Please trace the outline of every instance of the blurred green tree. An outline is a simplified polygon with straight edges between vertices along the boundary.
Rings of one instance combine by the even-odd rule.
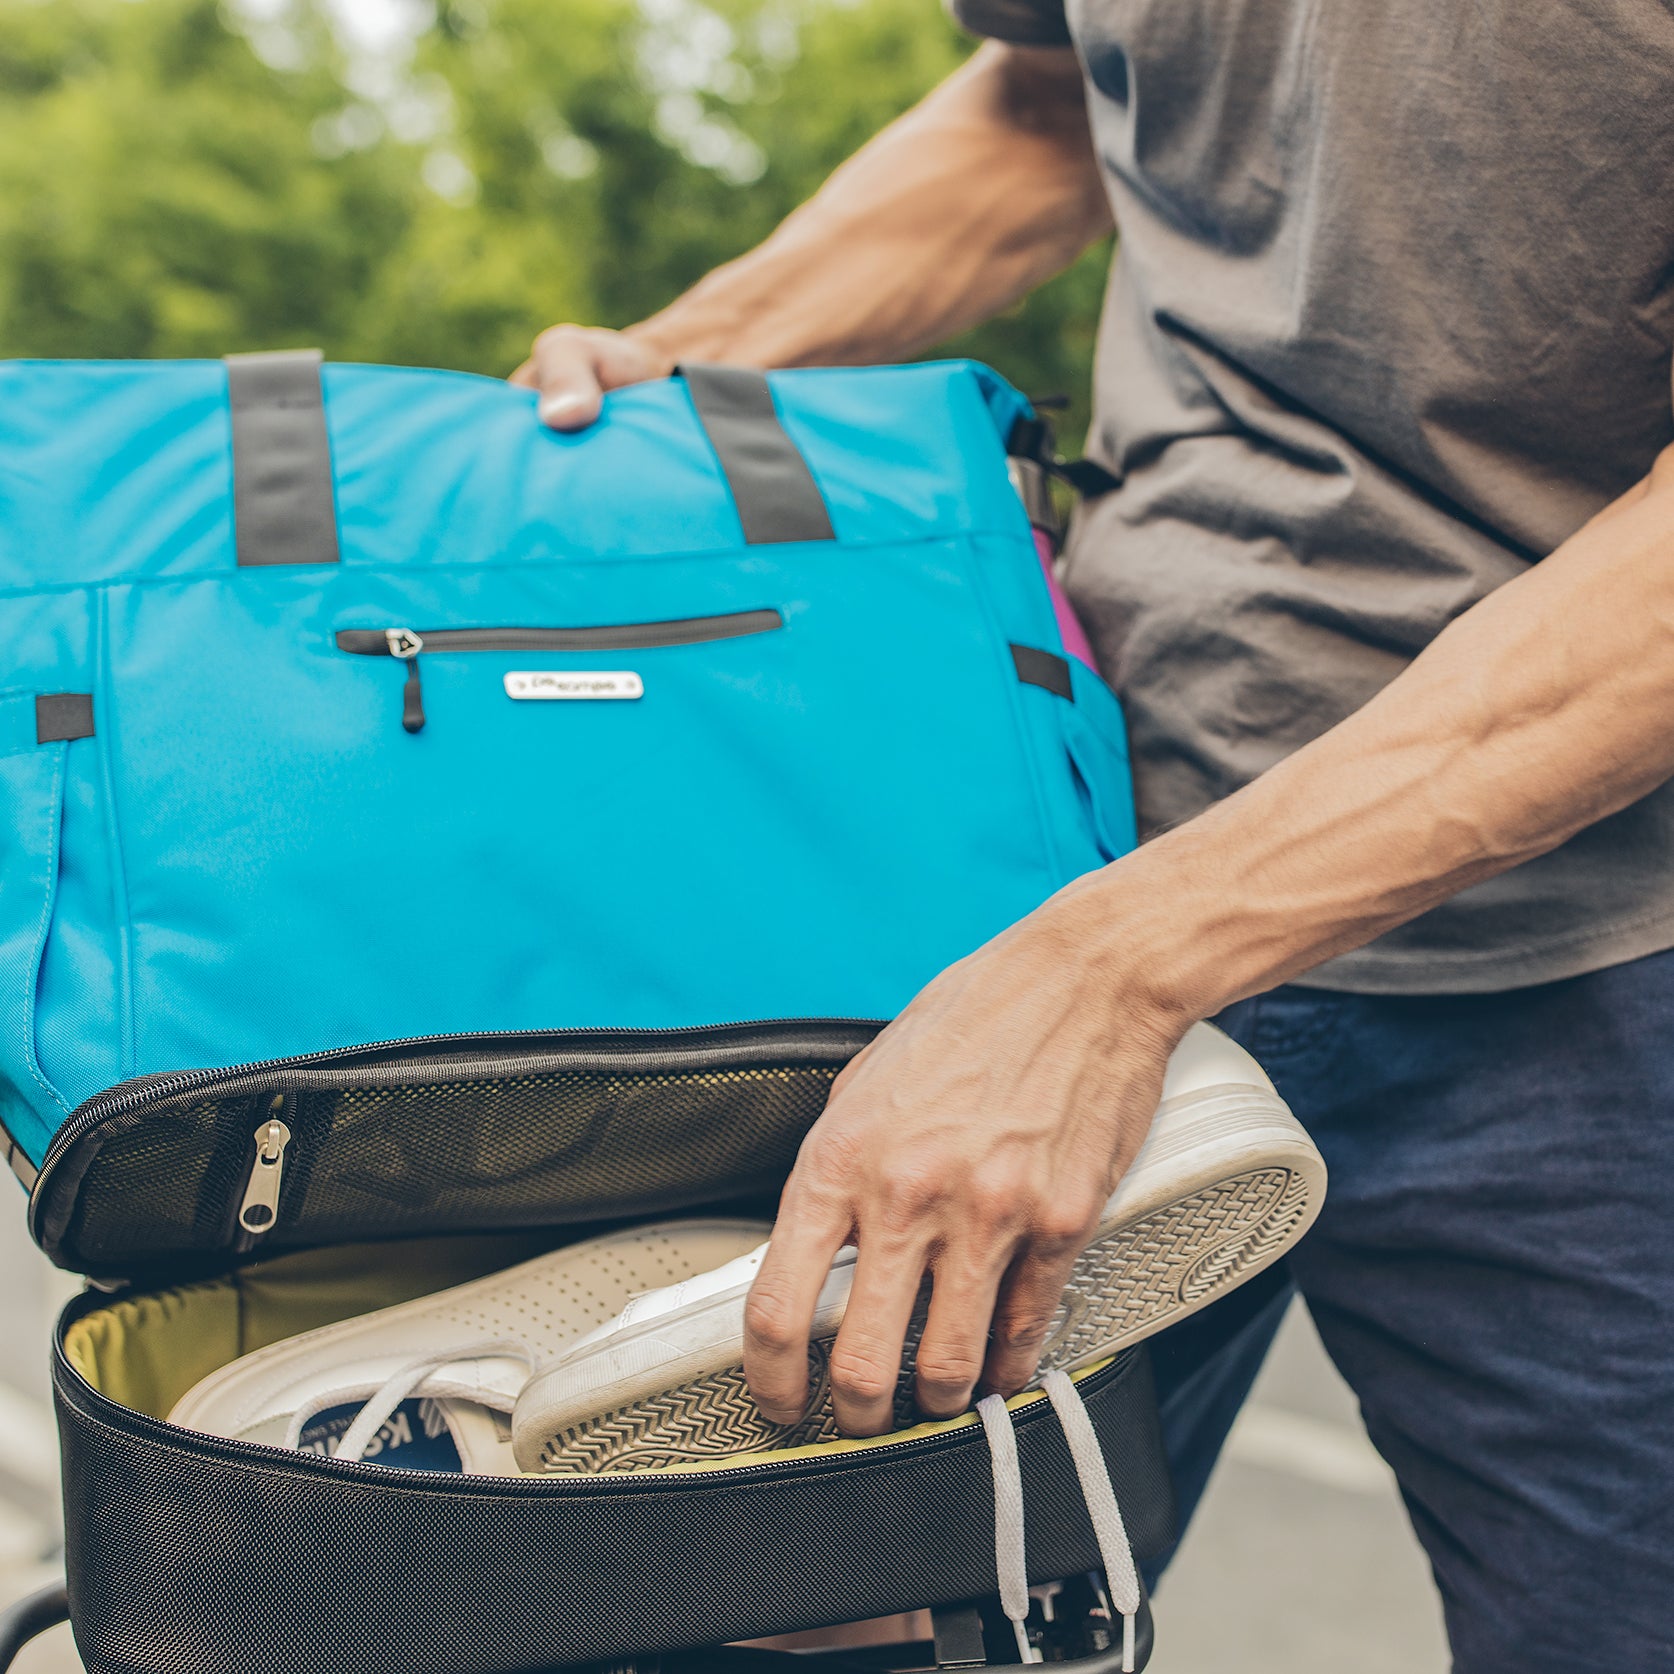
[[[375,75],[346,57],[314,0],[287,0],[253,20],[204,0],[0,0],[0,355],[187,355],[315,342],[335,358],[401,361],[503,373],[521,358],[534,331],[558,318],[625,325],[759,239],[851,151],[954,67],[971,47],[927,0],[439,0],[406,62]],[[1073,392],[1078,430],[1106,252],[1098,249],[1025,304],[955,346],[993,363],[1029,389]]]
[[[350,342],[360,298],[403,239],[418,195],[410,161],[385,145],[331,159],[320,156],[313,129],[345,103],[334,45],[317,17],[296,14],[297,66],[283,71],[262,62],[211,0],[0,0],[0,354],[116,356],[213,354],[258,343]]]

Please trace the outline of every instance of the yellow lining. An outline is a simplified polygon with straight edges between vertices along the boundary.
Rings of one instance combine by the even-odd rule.
[[[550,1235],[518,1234],[341,1246],[283,1256],[232,1275],[131,1297],[118,1297],[75,1322],[65,1333],[65,1354],[72,1367],[97,1391],[134,1410],[162,1419],[201,1378],[242,1355],[293,1335],[459,1284],[534,1257],[562,1241]]]
[[[64,1348],[69,1364],[96,1389],[131,1408],[154,1417],[164,1417],[187,1388],[239,1355],[239,1297],[234,1285],[220,1280],[139,1297],[118,1299],[75,1322],[65,1333]]]

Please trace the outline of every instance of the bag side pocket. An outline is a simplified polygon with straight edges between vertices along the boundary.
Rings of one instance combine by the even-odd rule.
[[[36,1052],[36,1005],[40,972],[56,898],[67,742],[37,743],[34,692],[0,691],[0,911],[0,1122],[22,1152],[37,1166],[68,1108],[41,1069]]]
[[[1138,839],[1125,723],[1118,700],[1102,678],[1074,657],[1066,659],[1073,700],[1058,705],[1066,748],[1080,788],[1084,793],[1098,849],[1108,863],[1133,850]]]

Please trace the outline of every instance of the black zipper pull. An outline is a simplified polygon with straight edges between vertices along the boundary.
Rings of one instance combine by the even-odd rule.
[[[403,690],[402,726],[410,734],[418,734],[425,724],[418,656],[423,647],[423,639],[413,630],[402,628],[385,629],[385,639],[390,655],[407,663],[408,671]]]

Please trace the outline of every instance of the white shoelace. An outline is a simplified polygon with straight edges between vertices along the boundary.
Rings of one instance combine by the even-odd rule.
[[[1107,1466],[1091,1420],[1073,1382],[1062,1370],[1052,1369],[1040,1380],[1064,1432],[1099,1548],[1112,1603],[1122,1619],[1122,1667],[1125,1674],[1133,1674],[1136,1657],[1136,1620],[1141,1601],[1140,1580]],[[1011,1623],[1023,1663],[1041,1663],[1041,1655],[1029,1642],[1026,1625],[1029,1604],[1022,1477],[1012,1418],[1002,1396],[987,1395],[977,1406],[990,1450],[994,1485],[996,1570],[1002,1609]]]
[[[370,1397],[363,1397],[355,1387],[319,1395],[292,1416],[283,1445],[294,1450],[299,1446],[302,1432],[317,1414],[340,1404],[363,1399],[364,1403],[332,1452],[334,1459],[359,1461],[382,1427],[404,1400],[415,1394],[432,1375],[446,1366],[491,1358],[517,1360],[533,1370],[537,1359],[533,1348],[519,1339],[503,1339],[451,1347],[418,1358],[392,1372]],[[472,1397],[484,1404],[499,1405],[483,1394]]]
[[[1028,1640],[1026,1625],[1029,1603],[1026,1557],[1023,1486],[1014,1429],[1004,1398],[996,1393],[979,1400],[976,1410],[984,1427],[991,1458],[994,1491],[996,1572],[1003,1612],[1012,1623],[1022,1663],[1028,1664],[1043,1660]]]

